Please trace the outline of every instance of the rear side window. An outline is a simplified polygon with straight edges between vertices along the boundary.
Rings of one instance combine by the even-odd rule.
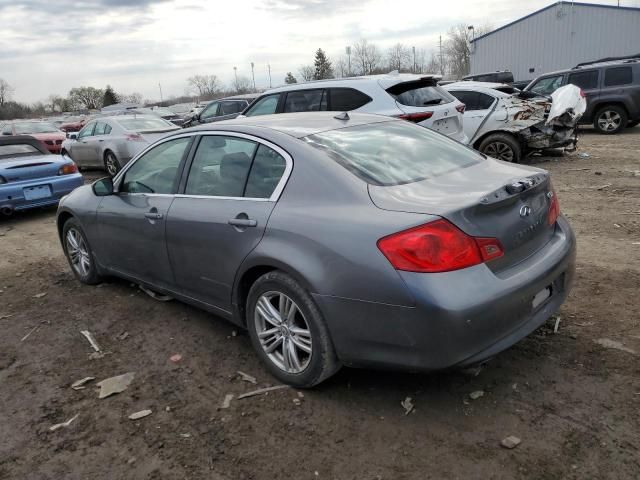
[[[264,145],[260,145],[255,155],[245,190],[244,196],[251,198],[269,198],[273,193],[285,171],[286,165],[285,159],[278,153],[274,150]]]
[[[440,87],[433,85],[433,82],[415,81],[417,82],[404,82],[387,89],[387,92],[398,101],[401,105],[418,107],[443,104],[452,102],[454,98]]]
[[[368,103],[372,100],[369,96],[357,90],[349,88],[329,88],[330,96],[330,107],[332,111],[349,111],[357,109]]]
[[[227,101],[221,103],[221,115],[226,115],[235,114],[240,112],[246,108],[247,104],[243,102],[237,101]]]
[[[575,85],[579,87],[584,90],[593,89],[597,88],[598,84],[598,73],[597,69],[592,71],[580,72],[570,74],[568,78],[568,83]]]
[[[244,115],[251,117],[252,116],[267,115],[276,113],[277,108],[280,96],[280,94],[274,94],[262,98],[256,101]]]
[[[324,90],[319,89],[317,90],[304,90],[288,92],[286,98],[284,108],[284,113],[295,112],[322,111],[327,111],[327,100]]]
[[[610,68],[605,71],[604,86],[611,86],[624,85],[632,83],[632,71],[631,67],[617,67],[613,68]]]
[[[460,101],[465,104],[465,111],[484,110],[489,109],[494,102],[494,98],[489,95],[483,93],[471,91],[451,91],[450,93]]]
[[[105,130],[106,124],[101,122],[97,122],[96,125],[94,132],[94,135],[103,135],[106,133]]]
[[[426,128],[403,121],[390,121],[338,129],[312,135],[304,138],[312,147],[323,151],[345,168],[369,184],[384,186],[416,182],[475,164],[484,160],[479,154],[464,146]]]

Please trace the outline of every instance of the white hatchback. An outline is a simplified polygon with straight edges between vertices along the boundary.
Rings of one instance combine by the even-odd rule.
[[[267,91],[253,102],[242,114],[247,117],[271,114],[316,111],[352,111],[377,114],[402,118],[443,134],[462,143],[468,142],[463,129],[464,104],[436,84],[441,76],[391,73],[387,74],[315,81],[278,87]]]

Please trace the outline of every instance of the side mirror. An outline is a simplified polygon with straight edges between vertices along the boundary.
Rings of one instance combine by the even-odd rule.
[[[92,190],[96,196],[108,196],[114,194],[114,188],[113,181],[111,177],[105,177],[98,180],[92,184]]]
[[[69,132],[68,131],[67,136],[68,139],[77,140],[78,136],[78,132]]]

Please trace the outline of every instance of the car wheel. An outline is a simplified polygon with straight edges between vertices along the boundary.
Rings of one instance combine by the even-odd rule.
[[[105,153],[104,163],[105,169],[110,176],[112,177],[116,175],[120,169],[120,165],[118,161],[116,156],[110,150]]]
[[[63,243],[64,251],[74,274],[79,281],[85,284],[93,285],[101,282],[102,278],[98,272],[94,256],[78,220],[71,218],[65,222],[63,229]]]
[[[315,386],[335,373],[340,367],[329,333],[320,311],[307,291],[291,277],[283,272],[273,271],[262,276],[252,286],[247,299],[246,322],[252,343],[256,351],[271,373],[283,383],[302,388]]]
[[[640,120],[634,120],[636,121],[631,121],[627,124],[626,128],[631,128],[635,127],[640,124]]]
[[[628,121],[628,117],[626,111],[621,107],[614,105],[602,107],[595,115],[594,124],[595,129],[602,134],[615,134],[626,128]]]
[[[521,158],[521,147],[516,138],[511,135],[502,133],[496,133],[488,136],[480,143],[479,151],[490,157],[509,162],[518,163]]]

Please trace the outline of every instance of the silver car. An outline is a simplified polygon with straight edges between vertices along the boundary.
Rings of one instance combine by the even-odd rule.
[[[548,171],[494,160],[430,130],[402,120],[376,115],[319,112],[264,116],[210,124],[169,135],[140,154],[115,177],[78,188],[60,202],[57,218],[59,236],[72,270],[81,283],[96,284],[105,275],[115,275],[215,313],[248,330],[254,349],[279,381],[302,387],[313,386],[334,373],[341,365],[395,367],[429,370],[480,363],[530,334],[560,308],[570,290],[574,273],[575,239],[568,221],[561,215]]]
[[[134,115],[128,114],[111,116],[99,117],[91,121],[78,132],[68,133],[68,139],[63,142],[61,153],[70,156],[80,168],[95,167],[104,168],[112,177],[138,153],[152,143],[168,133],[180,129],[175,124],[153,115]]]

